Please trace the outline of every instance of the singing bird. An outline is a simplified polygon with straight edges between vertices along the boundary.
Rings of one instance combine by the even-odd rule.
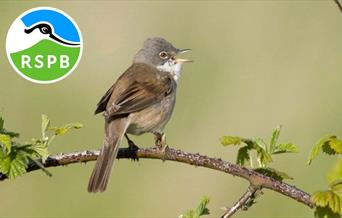
[[[119,146],[124,136],[127,138],[129,146],[134,146],[134,143],[128,138],[127,134],[138,135],[146,133],[152,133],[156,136],[157,145],[162,145],[165,139],[163,131],[172,114],[175,105],[177,84],[181,73],[182,64],[191,60],[178,58],[176,56],[191,49],[180,49],[176,48],[169,42],[162,38],[157,37],[148,39],[144,43],[143,48],[138,51],[133,60],[132,64],[116,81],[99,101],[95,114],[103,112],[105,120],[105,135],[103,145],[88,184],[88,192],[102,192],[106,189],[111,172],[113,163],[116,158]]]

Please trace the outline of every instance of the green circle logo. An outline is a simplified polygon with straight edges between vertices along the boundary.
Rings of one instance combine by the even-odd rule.
[[[8,59],[12,66],[19,75],[28,80],[35,83],[46,84],[57,82],[65,78],[71,74],[77,66],[81,58],[83,47],[82,35],[77,25],[73,19],[63,11],[49,7],[37,7],[29,10],[20,15],[12,24],[8,32],[6,40],[6,50]]]

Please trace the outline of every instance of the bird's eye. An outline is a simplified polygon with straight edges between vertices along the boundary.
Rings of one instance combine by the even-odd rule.
[[[43,27],[42,26],[41,31],[43,34],[47,34],[48,32],[48,28],[47,27]]]
[[[160,58],[165,59],[169,58],[168,57],[168,54],[164,51],[163,51],[159,53]]]

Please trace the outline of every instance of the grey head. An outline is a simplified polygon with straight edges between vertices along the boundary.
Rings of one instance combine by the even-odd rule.
[[[181,70],[181,65],[186,62],[191,62],[187,59],[176,58],[177,55],[185,52],[191,49],[179,49],[175,47],[168,41],[160,37],[148,38],[144,43],[143,48],[138,51],[134,58],[133,63],[143,63],[151,65],[159,69],[159,70],[168,72],[172,74],[177,81]]]

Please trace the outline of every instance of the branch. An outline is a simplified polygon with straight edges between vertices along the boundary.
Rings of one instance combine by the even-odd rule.
[[[314,206],[309,194],[293,186],[283,182],[278,181],[274,179],[246,168],[223,160],[218,158],[213,158],[198,154],[188,153],[183,151],[170,148],[167,147],[164,152],[156,147],[152,148],[142,148],[132,151],[132,149],[126,148],[120,148],[117,159],[133,159],[137,158],[144,159],[156,159],[173,161],[212,169],[223,172],[246,179],[254,186],[272,190],[282,194],[306,205],[312,209]],[[66,154],[59,154],[48,158],[45,163],[44,166],[48,168],[83,162],[95,161],[99,155],[99,151],[90,151],[75,152]],[[33,163],[28,166],[27,173],[41,168]],[[0,174],[0,181],[7,179],[5,175]]]
[[[334,0],[334,1],[337,5],[341,13],[342,13],[342,6],[340,2],[338,1],[340,0]]]
[[[256,191],[260,189],[260,187],[255,187],[257,186],[250,185],[247,190],[241,197],[232,207],[227,209],[225,213],[220,217],[223,218],[229,218],[233,216],[239,209],[248,204],[249,201],[253,201],[254,200],[254,196],[256,192]]]

